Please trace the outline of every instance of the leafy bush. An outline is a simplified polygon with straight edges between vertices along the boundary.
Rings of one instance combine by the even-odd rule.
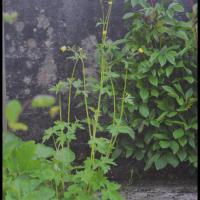
[[[197,168],[197,23],[196,25],[197,16],[196,3],[193,7],[192,12],[186,14],[187,19],[184,21],[177,20],[177,14],[185,12],[181,4],[174,1],[166,5],[163,1],[151,4],[150,1],[145,1],[127,0],[126,2],[136,10],[126,13],[123,18],[127,23],[128,31],[123,39],[115,42],[111,42],[110,57],[114,57],[115,67],[115,72],[119,77],[121,74],[121,64],[118,60],[122,58],[125,59],[128,66],[128,82],[124,108],[126,121],[129,127],[134,130],[135,136],[132,141],[128,138],[124,139],[118,141],[118,147],[115,152],[115,157],[121,155],[134,158],[145,162],[145,171],[154,165],[158,170],[170,165],[174,167],[179,166],[182,162],[186,162],[193,167]],[[116,92],[118,96],[122,92],[119,85]],[[115,84],[120,85],[120,81],[116,81]]]

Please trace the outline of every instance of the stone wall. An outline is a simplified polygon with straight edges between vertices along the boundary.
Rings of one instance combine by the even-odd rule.
[[[18,134],[26,140],[34,138],[35,140],[40,141],[44,130],[53,124],[49,116],[47,110],[32,110],[30,106],[30,101],[36,94],[48,94],[47,90],[53,85],[60,80],[66,80],[71,71],[71,63],[67,62],[65,56],[58,51],[61,45],[71,45],[76,44],[82,46],[91,56],[87,64],[88,69],[87,71],[91,76],[95,75],[96,67],[94,57],[94,52],[95,46],[100,37],[100,31],[95,27],[96,23],[101,17],[100,9],[98,0],[4,0],[3,7],[5,12],[15,11],[19,14],[17,20],[13,25],[5,24],[5,41],[7,96],[7,100],[12,99],[17,99],[21,101],[25,107],[21,120],[25,121],[29,126],[29,131],[24,133]],[[123,26],[122,18],[124,11],[124,0],[115,0],[112,13],[111,24],[109,31],[109,37],[114,40],[123,36],[125,30]],[[185,4],[189,6],[189,0],[184,0]]]

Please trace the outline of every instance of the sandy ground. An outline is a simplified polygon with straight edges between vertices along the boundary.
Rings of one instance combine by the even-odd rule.
[[[186,182],[186,183],[175,181],[170,182],[166,183],[162,182],[157,182],[151,181],[153,182],[142,182],[136,183],[132,185],[123,185],[121,189],[121,193],[126,200],[197,200],[197,185],[194,183],[190,183]]]

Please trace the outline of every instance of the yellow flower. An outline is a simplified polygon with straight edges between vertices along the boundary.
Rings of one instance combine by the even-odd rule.
[[[112,0],[109,0],[108,3],[110,5],[112,5]]]
[[[67,49],[67,47],[66,46],[62,46],[60,49],[62,53],[63,52],[64,53]]]
[[[140,48],[138,49],[139,53],[144,53],[144,49],[142,48]]]

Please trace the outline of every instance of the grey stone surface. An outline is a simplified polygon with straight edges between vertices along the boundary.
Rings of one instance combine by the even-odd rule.
[[[147,181],[147,182],[143,181],[138,183],[131,186],[125,186],[127,185],[122,186],[121,193],[126,200],[197,200],[197,185],[193,183],[192,184],[188,183],[184,183],[176,181],[171,183],[159,182],[152,181],[152,182]]]

